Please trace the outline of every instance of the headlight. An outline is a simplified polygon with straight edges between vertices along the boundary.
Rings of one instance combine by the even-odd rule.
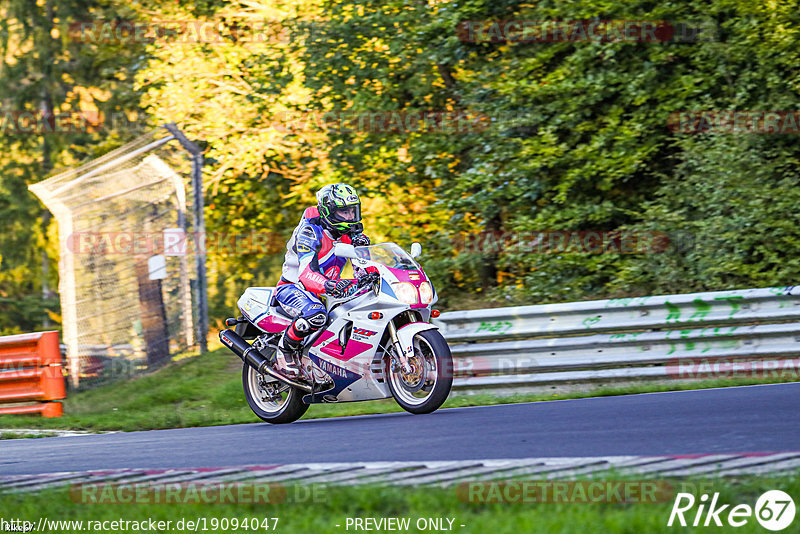
[[[428,282],[423,282],[419,287],[420,300],[422,304],[428,304],[432,302],[433,296],[433,290],[431,284]]]
[[[391,284],[398,299],[405,304],[413,305],[418,303],[417,289],[411,283],[405,282]]]

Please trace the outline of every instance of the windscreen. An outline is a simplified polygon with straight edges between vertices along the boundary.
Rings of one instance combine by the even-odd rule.
[[[383,264],[393,269],[412,270],[420,269],[419,265],[415,262],[407,252],[398,245],[394,243],[383,243],[364,247],[356,247],[356,251],[360,258]]]

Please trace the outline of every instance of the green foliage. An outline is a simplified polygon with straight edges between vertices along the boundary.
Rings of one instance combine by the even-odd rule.
[[[670,234],[675,241],[664,253],[628,262],[613,285],[622,288],[638,287],[657,292],[714,290],[723,287],[737,288],[765,287],[777,282],[790,282],[800,277],[800,262],[795,253],[800,237],[800,219],[795,208],[800,200],[800,175],[796,143],[793,139],[750,136],[711,135],[680,140],[681,160],[673,175],[665,178],[654,199],[644,205],[643,222],[637,228],[657,228]]]
[[[136,44],[82,42],[69,32],[69,24],[77,21],[106,20],[131,17],[129,8],[103,0],[49,0],[42,2],[7,0],[0,3],[0,52],[0,106],[2,110],[2,127],[0,131],[0,219],[3,225],[0,237],[0,332],[31,331],[42,327],[43,322],[58,322],[58,301],[53,290],[57,287],[57,247],[53,225],[34,195],[27,190],[28,185],[41,180],[54,171],[74,164],[83,158],[103,154],[136,134],[124,112],[137,112],[138,99],[130,81],[130,72],[142,51]],[[17,128],[15,119],[23,111],[47,117],[54,115],[71,116],[72,129],[49,131],[45,128],[29,131]],[[49,290],[43,296],[45,284]]]
[[[154,126],[167,122],[177,123],[188,136],[203,143],[206,159],[206,227],[210,235],[250,235],[255,232],[263,246],[246,247],[240,252],[233,250],[213,251],[209,258],[210,314],[218,319],[229,316],[244,288],[251,285],[274,285],[279,275],[286,242],[306,206],[313,201],[317,175],[325,174],[326,154],[315,144],[315,134],[290,132],[280,126],[284,116],[305,106],[307,92],[298,77],[299,63],[282,32],[284,26],[288,27],[293,9],[303,9],[305,2],[287,6],[279,2],[260,3],[235,2],[206,2],[192,6],[154,3],[141,11],[142,18],[157,20],[194,20],[211,25],[223,21],[245,24],[257,38],[238,40],[229,36],[217,42],[188,45],[179,42],[157,41],[148,47],[148,63],[136,75],[136,87],[141,90]]]
[[[284,243],[318,186],[339,180],[355,185],[364,199],[365,227],[374,240],[422,241],[424,266],[433,278],[445,306],[514,304],[741,287],[791,284],[798,275],[795,203],[798,149],[793,135],[690,135],[668,129],[671,113],[689,110],[796,110],[800,76],[796,53],[800,46],[796,2],[755,3],[742,0],[525,2],[506,0],[412,2],[364,0],[244,1],[209,0],[188,4],[145,1],[131,7],[115,1],[4,2],[0,42],[6,52],[0,94],[5,107],[37,110],[48,98],[57,109],[146,110],[151,127],[174,121],[206,150],[207,230],[217,233],[262,233],[269,246],[244,253],[213,254],[209,257],[212,317],[225,317],[246,285],[270,285],[278,278]],[[53,240],[39,222],[40,207],[25,188],[51,170],[117,145],[127,133],[119,128],[70,136],[2,135],[0,163],[0,296],[0,330],[32,328],[18,304],[42,294],[42,247],[55,257]],[[702,28],[697,40],[662,42],[498,42],[462,40],[458,25],[464,21],[590,19],[660,20]],[[561,231],[664,232],[672,243],[666,252],[650,254],[531,253],[517,250],[469,251],[463,244],[482,233]],[[54,29],[75,20],[115,19],[247,22],[260,38],[247,40],[230,35],[206,44],[164,39],[145,46],[74,42]],[[388,127],[346,128],[321,120],[322,113],[466,113],[475,120],[438,131]],[[55,269],[51,268],[47,283],[55,287]]]
[[[431,4],[331,1],[322,3],[329,19],[308,45],[304,58],[306,81],[319,97],[316,102],[321,109],[376,110],[431,110],[462,109],[484,114],[491,120],[486,130],[443,134],[418,134],[329,132],[330,156],[342,175],[366,177],[380,174],[383,183],[433,184],[436,200],[427,209],[451,216],[440,228],[425,228],[430,261],[425,264],[438,276],[445,295],[500,285],[489,294],[502,301],[518,302],[578,299],[658,291],[679,292],[686,289],[685,276],[691,276],[690,287],[710,289],[790,282],[796,274],[792,262],[775,261],[790,251],[792,215],[782,222],[775,217],[793,203],[789,194],[779,203],[738,205],[753,223],[751,239],[773,242],[769,235],[778,232],[782,245],[759,245],[770,258],[756,268],[729,233],[713,236],[726,247],[711,246],[700,228],[673,211],[682,202],[731,215],[727,190],[734,189],[744,198],[762,183],[776,184],[771,192],[759,191],[761,199],[792,188],[797,147],[787,140],[769,156],[758,146],[775,144],[771,139],[740,140],[728,149],[738,151],[742,143],[753,147],[749,165],[760,172],[746,180],[731,180],[729,173],[745,173],[737,157],[708,157],[704,165],[695,160],[706,151],[702,140],[671,132],[666,126],[671,113],[682,110],[727,109],[792,109],[797,100],[798,68],[789,58],[799,43],[794,10],[785,4],[767,8],[729,1],[675,4],[584,2],[526,4],[519,2],[447,2]],[[518,43],[467,42],[459,40],[455,26],[463,20],[568,20],[594,17],[605,19],[661,20],[702,24],[707,36],[696,42],[596,42]],[[675,245],[664,255],[587,254],[471,253],[453,247],[462,231],[474,238],[477,231],[644,231],[669,232]],[[687,172],[716,193],[711,199],[698,187],[684,187]],[[686,254],[685,240],[690,236],[706,252]],[[688,264],[670,273],[669,259]],[[740,223],[735,217],[724,222],[734,228]]]

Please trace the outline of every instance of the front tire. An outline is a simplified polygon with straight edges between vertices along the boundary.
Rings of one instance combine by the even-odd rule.
[[[414,356],[411,362],[412,372],[406,375],[401,369],[394,369],[390,357],[387,361],[386,377],[390,390],[397,403],[408,412],[415,414],[424,414],[433,412],[444,403],[451,390],[453,378],[453,365],[451,351],[446,341],[438,330],[425,330],[415,334],[413,340]]]
[[[284,424],[296,421],[306,412],[309,406],[301,401],[303,393],[296,388],[287,385],[271,377],[260,373],[245,362],[242,375],[243,387],[247,401],[252,411],[263,421],[274,424]]]

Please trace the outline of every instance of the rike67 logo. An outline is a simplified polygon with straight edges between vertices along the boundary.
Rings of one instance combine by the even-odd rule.
[[[678,525],[682,526],[705,527],[712,526],[721,527],[725,525],[733,527],[740,527],[745,525],[754,517],[763,528],[773,531],[782,531],[792,524],[796,511],[795,504],[792,498],[785,492],[778,490],[771,490],[764,493],[757,499],[754,508],[747,504],[739,504],[733,507],[729,504],[718,505],[720,493],[714,493],[709,502],[709,494],[703,494],[698,500],[691,493],[677,493],[668,521],[667,526]]]

